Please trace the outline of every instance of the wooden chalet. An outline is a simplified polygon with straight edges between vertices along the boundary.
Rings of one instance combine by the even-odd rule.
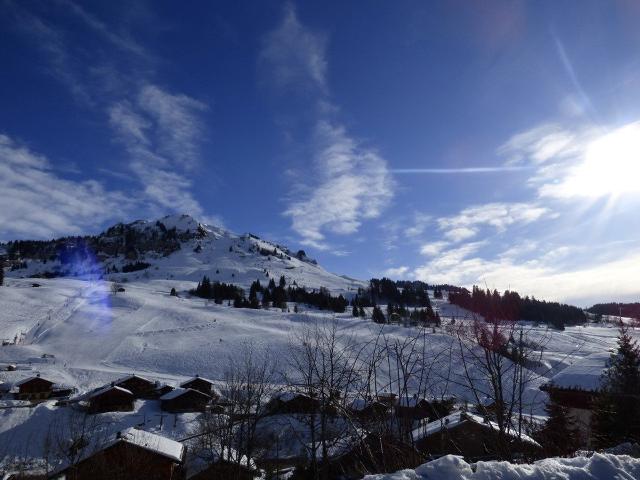
[[[424,457],[412,446],[399,440],[391,435],[383,435],[370,433],[361,438],[346,438],[331,449],[329,465],[321,467],[327,469],[327,478],[356,479],[361,479],[364,475],[378,473],[389,473],[408,468],[413,468],[423,463]]]
[[[204,411],[211,400],[211,397],[197,390],[189,388],[177,388],[160,397],[161,405],[162,410],[174,413],[187,412],[195,412]]]
[[[267,404],[266,407],[267,411],[271,414],[307,414],[320,412],[320,401],[302,393],[290,392],[281,392],[273,397]]]
[[[156,387],[156,383],[150,380],[132,373],[131,375],[119,379],[114,382],[115,386],[123,388],[130,391],[136,398],[153,398]]]
[[[14,385],[17,389],[14,397],[19,400],[28,400],[33,401],[44,400],[50,397],[53,391],[54,382],[41,377],[39,373],[38,375],[21,380]]]
[[[50,478],[62,480],[123,480],[127,479],[172,480],[184,478],[184,461],[186,449],[181,443],[149,432],[132,428],[119,432],[114,439],[98,450],[87,455],[72,465],[64,466],[53,474]]]
[[[395,413],[397,417],[413,420],[421,420],[431,416],[431,406],[429,401],[423,397],[419,397],[414,395],[415,396],[406,396],[400,397],[395,407]]]
[[[450,454],[459,455],[471,461],[500,458],[506,451],[513,455],[519,454],[529,458],[533,458],[540,454],[541,447],[536,441],[524,434],[518,435],[516,431],[509,430],[505,432],[501,442],[498,425],[476,415],[464,412],[456,412],[438,420],[421,425],[413,430],[412,435],[415,446],[423,455],[438,456]]]
[[[220,392],[215,388],[214,382],[198,375],[180,384],[180,387],[187,389],[191,389],[196,390],[209,396],[215,401],[219,399],[221,396]]]
[[[100,413],[120,411],[130,411],[134,410],[135,397],[131,391],[115,385],[110,385],[101,388],[89,393],[86,397],[89,413]]]
[[[186,476],[187,480],[225,480],[229,479],[242,480],[252,480],[256,477],[260,476],[260,472],[254,461],[232,449],[227,447],[223,448],[219,447],[210,452],[202,453],[196,457],[189,459]]]
[[[539,387],[549,395],[550,401],[557,403],[567,409],[582,437],[586,440],[587,446],[591,444],[593,407],[599,396],[602,375],[606,369],[610,356],[610,352],[598,352],[580,359],[551,378],[549,382]]]
[[[395,393],[385,392],[381,392],[383,393],[378,393],[377,398],[378,401],[390,407],[395,406],[397,402],[397,396]]]
[[[350,415],[361,421],[378,421],[386,418],[390,410],[389,406],[377,400],[370,400],[362,398],[354,398],[349,404],[347,408]]]

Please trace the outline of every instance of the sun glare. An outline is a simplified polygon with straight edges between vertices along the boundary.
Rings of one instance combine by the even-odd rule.
[[[640,122],[635,122],[598,138],[588,145],[583,161],[575,167],[571,174],[562,187],[565,196],[583,196],[595,198],[607,196],[613,197],[633,193],[640,193]]]

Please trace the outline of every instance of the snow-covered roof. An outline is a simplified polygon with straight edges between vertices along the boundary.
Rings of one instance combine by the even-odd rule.
[[[240,465],[251,470],[258,470],[255,461],[245,455],[240,456],[239,452],[229,447],[214,446],[210,451],[202,451],[190,458],[187,464],[187,479],[188,479],[207,469],[211,465],[222,461],[235,463],[240,459]]]
[[[211,380],[207,378],[196,375],[196,376],[189,379],[185,381],[180,384],[181,387],[187,384],[196,380],[200,380],[210,384],[213,385],[214,385],[214,381]]]
[[[205,394],[197,390],[189,388],[177,388],[161,396],[159,400],[169,400],[177,398],[189,392],[192,392],[208,399],[208,395]]]
[[[492,430],[498,431],[499,427],[495,422],[489,421],[480,416],[467,412],[458,411],[440,419],[420,426],[416,428],[412,432],[413,441],[419,441],[429,436],[447,429],[453,429],[467,422],[472,422],[486,426]],[[522,434],[518,435],[518,433],[508,428],[505,433],[512,437],[516,437],[528,443],[539,446],[537,442],[529,436]]]
[[[376,404],[385,405],[381,402],[374,400],[368,400],[364,398],[360,397],[356,397],[349,403],[349,408],[354,411],[360,411],[364,410],[370,406]]]
[[[117,384],[122,383],[131,379],[137,378],[138,379],[143,380],[150,383],[154,383],[153,381],[139,375],[135,374],[131,374],[129,375],[118,379],[113,383]]]
[[[35,379],[44,381],[49,383],[53,385],[54,383],[56,383],[46,379],[39,376],[31,376],[18,381],[13,385],[17,387]]]
[[[87,394],[86,398],[93,398],[97,396],[99,396],[111,390],[116,390],[133,396],[133,393],[131,391],[121,387],[114,385],[108,385],[93,391]]]
[[[290,391],[282,391],[284,392],[279,392],[275,394],[272,398],[272,400],[278,400],[282,402],[288,402],[296,398],[301,397],[305,397],[309,398],[306,394]]]
[[[185,446],[183,444],[174,440],[149,432],[131,427],[121,432],[120,435],[112,444],[122,441],[132,444],[161,455],[181,463],[183,456]]]
[[[595,391],[599,390],[601,386],[602,376],[606,369],[611,355],[609,352],[597,352],[584,357],[578,360],[551,378],[549,384],[556,387],[571,389],[578,389],[588,391]]]
[[[399,406],[406,407],[416,407],[419,403],[424,402],[428,402],[427,398],[416,396],[402,396],[398,401]]]

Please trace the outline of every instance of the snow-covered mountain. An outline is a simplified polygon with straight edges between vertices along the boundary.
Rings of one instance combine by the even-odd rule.
[[[141,279],[171,280],[175,283],[200,281],[205,274],[213,281],[231,283],[246,288],[256,279],[264,282],[284,275],[288,283],[315,289],[323,287],[335,292],[346,293],[355,291],[366,283],[327,272],[302,250],[294,252],[287,248],[251,234],[238,235],[224,229],[199,222],[189,215],[171,215],[152,221],[139,220],[128,224],[116,224],[97,236],[67,237],[46,242],[19,241],[4,245],[5,249],[16,254],[15,265],[9,275],[16,277],[101,277],[108,280],[129,281]]]

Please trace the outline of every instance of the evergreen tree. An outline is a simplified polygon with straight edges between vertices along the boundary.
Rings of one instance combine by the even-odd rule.
[[[372,315],[372,319],[375,323],[379,323],[381,324],[386,323],[386,319],[384,314],[381,309],[377,306],[376,305],[373,309]]]
[[[582,438],[573,418],[569,414],[568,409],[555,402],[550,401],[545,408],[548,418],[542,429],[537,432],[536,438],[544,448],[546,456],[559,456],[571,454],[577,450],[582,446]]]
[[[628,328],[621,323],[617,350],[611,357],[607,371],[603,374],[601,391],[595,405],[593,419],[594,445],[599,448],[614,446],[627,441],[640,442],[640,349],[629,333]]]
[[[284,288],[286,286],[286,282],[284,274],[283,276],[282,274],[279,280],[279,287]]]
[[[2,286],[4,282],[4,271],[5,265],[4,258],[0,257],[0,286]]]
[[[354,317],[358,317],[359,312],[358,311],[358,307],[355,305],[353,305],[352,312],[352,316]]]
[[[359,315],[361,318],[365,318],[366,315],[363,307],[361,305],[359,308]]]

